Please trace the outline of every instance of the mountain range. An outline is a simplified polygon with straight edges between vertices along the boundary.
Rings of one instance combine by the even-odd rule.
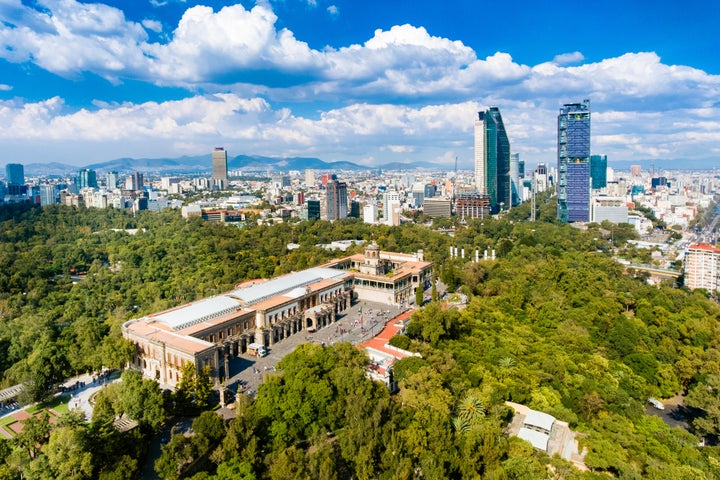
[[[185,156],[174,158],[120,158],[105,162],[79,166],[57,163],[34,163],[25,165],[25,172],[26,176],[56,175],[61,176],[72,175],[82,168],[92,169],[101,174],[110,171],[116,171],[120,173],[128,173],[135,172],[161,174],[192,174],[205,175],[211,173],[211,154],[195,156]],[[238,155],[228,160],[228,170],[240,170],[270,172],[283,172],[310,169],[330,171],[347,170],[369,170],[375,168],[356,164],[348,161],[326,162],[318,158],[310,157],[272,157],[249,155]],[[420,168],[427,169],[438,169],[437,165],[428,162],[402,163],[383,164],[383,170],[412,170]]]
[[[101,174],[110,171],[116,171],[122,174],[137,172],[165,175],[179,174],[183,175],[194,174],[207,177],[211,171],[211,154],[193,156],[185,156],[173,158],[119,158],[105,162],[79,166],[60,163],[33,163],[25,165],[25,175],[30,176],[61,176],[74,175],[82,168],[92,169]],[[238,155],[228,160],[228,169],[273,173],[297,170],[313,169],[318,171],[367,170],[381,168],[388,171],[395,170],[436,169],[449,170],[453,168],[428,162],[401,163],[397,162],[384,164],[380,167],[366,166],[347,161],[327,162],[315,157],[273,157],[253,155]],[[611,160],[607,165],[617,170],[629,170],[631,165],[640,165],[644,171],[683,170],[702,170],[717,169],[720,164],[709,166],[707,160],[698,161],[678,160],[643,160],[639,161]],[[466,162],[458,167],[462,170],[473,169]],[[531,172],[535,165],[525,165],[525,172]]]

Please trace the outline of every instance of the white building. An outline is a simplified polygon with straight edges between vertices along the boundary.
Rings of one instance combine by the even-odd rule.
[[[684,266],[685,276],[685,286],[691,289],[702,288],[714,293],[718,288],[720,284],[720,249],[708,244],[698,243],[689,246],[685,256],[685,262]]]

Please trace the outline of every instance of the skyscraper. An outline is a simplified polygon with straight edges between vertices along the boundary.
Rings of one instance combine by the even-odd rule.
[[[474,136],[475,144],[474,152],[475,168],[475,184],[477,192],[489,197],[491,206],[493,212],[511,207],[512,201],[512,189],[510,175],[510,145],[498,107],[490,107],[486,112],[478,112],[478,117],[475,122]]]
[[[212,153],[212,178],[213,182],[218,188],[223,189],[227,186],[228,175],[227,174],[227,153],[223,147],[216,147]]]
[[[54,185],[43,184],[39,186],[40,196],[40,206],[52,205],[57,203],[56,189]]]
[[[24,175],[24,166],[21,164],[10,163],[6,165],[6,182],[8,187],[13,186],[21,186],[25,184]]]
[[[607,155],[590,155],[590,173],[592,181],[592,189],[599,189],[607,187]]]
[[[562,222],[589,221],[590,215],[590,107],[589,100],[585,100],[581,103],[565,104],[560,110],[558,118],[558,179],[557,183],[558,199],[557,215]]]
[[[76,183],[78,190],[85,188],[98,188],[96,173],[93,169],[81,169],[78,173],[75,183]]]
[[[107,190],[112,191],[116,189],[118,184],[118,172],[116,171],[111,171],[106,174],[106,178]]]
[[[520,162],[518,153],[510,154],[510,171],[509,175],[510,179],[511,195],[511,201],[513,206],[517,205],[521,202],[520,197],[521,186],[520,185],[520,179],[519,166]]]
[[[327,219],[331,221],[346,218],[348,215],[348,209],[347,188],[346,183],[335,180],[327,182],[327,193],[326,198],[327,204]]]

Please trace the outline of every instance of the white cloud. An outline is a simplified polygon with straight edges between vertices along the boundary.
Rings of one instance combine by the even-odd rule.
[[[569,64],[578,63],[584,60],[584,57],[582,53],[578,51],[573,52],[561,54],[554,56],[553,63],[557,65],[565,65]]]
[[[142,25],[147,29],[157,33],[161,32],[163,29],[162,23],[156,20],[149,19],[145,19],[142,21]]]
[[[12,90],[12,86],[5,84],[0,84],[0,91],[8,91]]]
[[[556,115],[561,104],[590,97],[593,109],[593,148],[604,149],[611,159],[639,158],[643,155],[705,156],[716,149],[720,118],[720,77],[683,65],[667,65],[653,52],[631,53],[586,64],[581,52],[564,53],[539,65],[523,65],[503,51],[479,59],[475,51],[460,41],[434,36],[424,28],[405,24],[377,31],[363,43],[314,49],[288,29],[280,27],[269,2],[259,2],[249,10],[238,4],[215,11],[206,5],[188,8],[165,43],[151,43],[147,31],[162,32],[162,24],[154,20],[130,22],[120,10],[106,5],[68,0],[44,0],[40,8],[6,1],[0,9],[0,57],[15,63],[32,62],[54,74],[76,78],[89,71],[116,83],[128,78],[166,86],[182,86],[193,92],[224,92],[172,102],[132,104],[109,104],[97,101],[94,109],[72,111],[59,97],[33,103],[0,102],[0,140],[22,139],[95,142],[116,141],[119,147],[156,144],[184,153],[210,141],[237,142],[238,149],[252,153],[285,154],[324,154],[340,159],[396,159],[410,154],[442,159],[450,152],[471,155],[472,123],[476,110],[491,105],[500,106],[514,151],[539,161],[554,162]],[[321,112],[317,120],[298,116],[291,108],[273,109],[274,103],[338,101],[345,106]],[[12,87],[0,84],[0,92]]]
[[[329,14],[334,17],[339,15],[339,10],[337,6],[335,5],[329,5],[326,10]]]

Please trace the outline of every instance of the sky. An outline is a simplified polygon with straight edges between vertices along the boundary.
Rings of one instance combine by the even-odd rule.
[[[231,157],[241,154],[281,157],[305,156],[377,167],[392,162],[428,162],[448,167],[473,165],[473,123],[478,111],[497,105],[501,112],[513,152],[528,164],[556,164],[557,113],[563,104],[590,99],[592,114],[591,153],[608,155],[608,162],[652,160],[667,168],[681,168],[686,161],[720,168],[720,3],[716,0],[615,0],[565,2],[541,0],[389,0],[273,0],[233,2],[178,0],[107,0],[103,3],[84,3],[73,0],[0,0],[0,164],[58,162],[80,166],[124,157],[160,158],[207,154],[222,145]]]

